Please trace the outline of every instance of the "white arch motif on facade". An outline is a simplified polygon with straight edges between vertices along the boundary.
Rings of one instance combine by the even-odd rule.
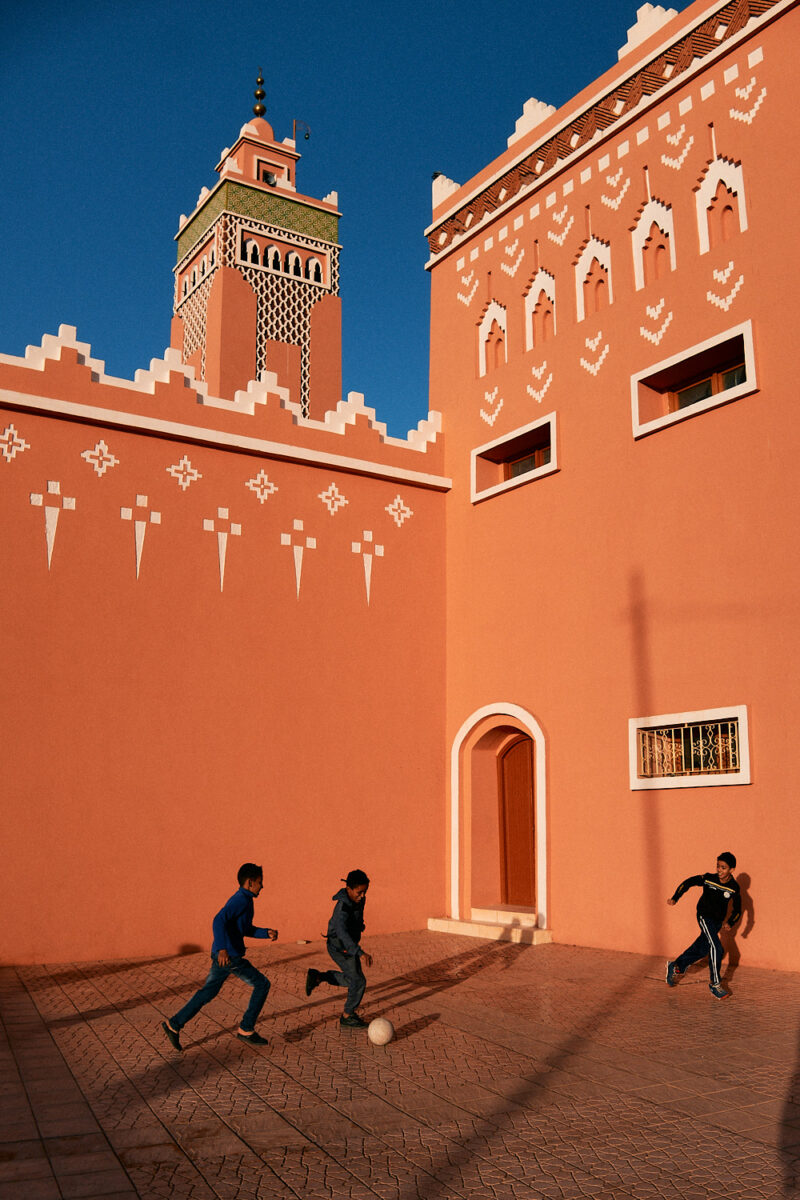
[[[735,195],[738,203],[738,217],[740,230],[745,231],[747,227],[744,184],[742,167],[724,158],[718,156],[709,166],[702,183],[696,193],[696,205],[699,245],[701,254],[707,253],[710,248],[708,217],[708,209],[715,195],[720,182]]]
[[[290,251],[286,257],[286,273],[301,278],[302,276],[302,260],[299,254],[295,251]],[[299,271],[294,270],[296,266],[299,266]]]
[[[668,239],[670,258],[670,268],[673,272],[676,268],[676,252],[672,209],[660,200],[651,198],[645,206],[632,233],[632,244],[634,263],[635,289],[639,290],[644,287],[644,246],[653,223]]]
[[[543,293],[551,303],[553,312],[553,334],[556,334],[556,316],[555,279],[550,273],[543,269],[539,269],[532,281],[525,299],[526,350],[534,349],[532,314]]]
[[[478,723],[488,717],[498,717],[500,725],[504,717],[514,718],[530,736],[535,745],[534,770],[536,869],[536,888],[539,928],[548,928],[547,895],[547,823],[545,741],[543,731],[533,716],[526,710],[515,704],[496,703],[487,705],[473,712],[462,724],[453,742],[451,753],[451,798],[450,873],[450,917],[460,920],[460,894],[461,872],[460,847],[460,805],[462,789],[461,752],[464,741]]]
[[[581,321],[585,318],[584,284],[591,270],[592,263],[595,259],[606,270],[609,298],[609,303],[613,302],[613,297],[611,263],[611,251],[610,244],[601,241],[593,235],[584,248],[575,266],[577,320]]]
[[[243,258],[246,262],[258,265],[260,262],[260,256],[258,244],[254,239],[250,239],[245,242]],[[255,251],[255,257],[253,257],[253,251]]]
[[[306,261],[305,270],[305,275],[307,279],[318,282],[322,282],[323,276],[322,264],[318,258],[314,256],[310,256]],[[319,278],[315,277],[315,268],[319,273]]]
[[[487,370],[486,357],[486,344],[492,325],[496,321],[503,333],[505,361],[508,361],[507,332],[507,318],[506,309],[493,300],[489,305],[479,325],[479,373],[481,377],[485,375]]]

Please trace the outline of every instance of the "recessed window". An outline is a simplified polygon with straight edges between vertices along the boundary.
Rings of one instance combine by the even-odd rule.
[[[632,408],[634,437],[638,437],[754,392],[757,388],[751,323],[746,323],[637,374],[632,377]]]
[[[555,437],[556,429],[555,412],[472,451],[472,475],[471,500],[475,502],[557,471]]]
[[[633,790],[724,785],[750,783],[747,712],[744,706],[732,708],[634,719],[629,722],[629,745],[631,784]]]

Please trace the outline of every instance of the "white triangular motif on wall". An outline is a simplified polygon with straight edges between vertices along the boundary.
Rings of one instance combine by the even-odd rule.
[[[281,545],[292,547],[295,568],[296,584],[296,595],[299,600],[301,582],[304,550],[316,548],[316,538],[310,537],[303,537],[304,524],[302,520],[296,518],[293,522],[293,533],[281,533]],[[297,540],[293,539],[295,533],[301,535]]]
[[[76,506],[76,501],[74,497],[61,496],[61,486],[59,481],[47,481],[47,493],[43,494],[30,493],[30,504],[37,507],[44,507],[45,513],[45,527],[47,551],[48,570],[50,569],[59,517],[61,510],[74,510]],[[60,497],[61,503],[54,503]]]
[[[136,507],[138,511],[134,521],[134,509],[127,507],[121,507],[120,512],[121,519],[134,522],[134,529],[136,564],[136,575],[137,581],[139,577],[145,534],[149,517],[150,524],[161,524],[161,513],[155,510],[147,511],[148,497],[144,495],[136,495]]]
[[[228,536],[241,536],[242,530],[242,524],[229,521],[229,509],[221,507],[217,509],[216,523],[214,518],[207,518],[203,520],[203,531],[215,532],[217,536],[219,571],[220,581],[220,592],[223,592]]]

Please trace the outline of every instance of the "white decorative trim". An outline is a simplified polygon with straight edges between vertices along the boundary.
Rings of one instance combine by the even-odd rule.
[[[498,397],[499,386],[495,386],[492,392],[484,391],[484,399],[489,407],[488,409],[480,408],[479,413],[481,417],[488,425],[493,426],[504,404],[504,397]]]
[[[414,515],[412,510],[406,505],[398,493],[390,505],[385,506],[385,511],[391,516],[398,528],[402,527],[403,523]]]
[[[631,791],[730,786],[751,784],[747,706],[741,705],[721,708],[634,718],[630,718],[628,724],[629,783]],[[638,753],[637,748],[637,731],[642,728],[665,727],[683,724],[722,721],[738,718],[739,737],[738,744],[740,767],[738,772],[716,775],[701,775],[642,779],[637,776]]]
[[[352,553],[362,556],[367,603],[369,607],[371,594],[371,585],[373,557],[384,557],[384,545],[374,543],[373,530],[362,530],[363,542],[352,542],[351,547]]]
[[[598,357],[592,363],[583,356],[580,359],[580,365],[593,376],[597,375],[610,351],[610,344],[606,341]],[[585,347],[593,353],[596,353],[604,337],[601,329],[594,338],[585,337]]]
[[[651,330],[641,325],[639,331],[643,338],[655,345],[659,344],[672,321],[674,315],[671,309],[657,329]],[[656,306],[646,306],[645,311],[648,319],[655,322],[659,320],[664,309],[666,300],[663,296]]]
[[[455,919],[460,919],[460,805],[461,783],[460,754],[464,740],[480,721],[491,716],[515,718],[532,738],[535,747],[534,766],[535,827],[538,924],[540,928],[548,928],[547,898],[548,894],[547,867],[547,813],[545,743],[543,731],[533,716],[523,708],[514,704],[495,703],[484,706],[471,714],[463,723],[455,737],[451,751],[451,765],[450,914]]]
[[[111,453],[105,441],[101,438],[92,449],[88,449],[80,454],[82,458],[93,467],[98,477],[102,477],[107,470],[119,464],[119,459]]]
[[[150,415],[122,412],[13,391],[0,390],[0,407],[72,417],[90,423],[147,434],[155,434],[181,441],[190,441],[217,448],[231,448],[246,451],[254,455],[347,470],[379,478],[427,486],[437,490],[448,490],[452,485],[451,479],[383,464],[276,442],[156,418]],[[434,439],[441,428],[441,413],[431,412],[428,419],[420,422],[416,431],[410,431],[408,440],[382,437],[384,444],[424,450],[424,443]],[[338,404],[343,423],[354,423],[359,412],[373,413],[363,407],[363,397],[349,393],[358,403]],[[323,422],[303,421],[304,426],[311,424],[335,432],[345,432]]]
[[[600,266],[605,268],[607,276],[608,294],[609,304],[613,303],[613,292],[611,262],[611,249],[610,244],[603,242],[592,235],[581,252],[575,266],[577,321],[582,321],[586,315],[583,290],[583,286],[589,274],[593,260],[597,260]]]
[[[493,321],[497,322],[503,332],[505,361],[508,362],[507,325],[507,318],[506,309],[494,300],[492,300],[486,310],[478,327],[479,345],[479,374],[482,378],[487,373],[486,358],[486,343]]]
[[[676,251],[673,214],[670,207],[658,199],[651,198],[642,210],[632,234],[635,286],[636,290],[640,290],[645,286],[643,256],[644,244],[648,237],[650,228],[654,223],[668,239],[669,245],[671,272],[676,270]]]
[[[553,373],[551,370],[541,387],[535,388],[529,384],[526,387],[527,394],[538,403],[541,403],[553,380]],[[545,359],[538,368],[532,366],[531,370],[532,375],[540,382],[547,368],[547,362]]]
[[[191,483],[202,478],[202,474],[192,465],[187,455],[184,454],[179,463],[173,464],[165,469],[178,483],[184,493],[189,487]]]
[[[556,412],[551,412],[545,416],[508,432],[490,442],[471,450],[471,469],[470,474],[471,500],[473,504],[558,471],[556,440]],[[542,466],[478,491],[477,478],[478,459],[506,443],[545,425],[550,425],[550,462]]]
[[[532,322],[532,315],[542,293],[546,295],[553,307],[553,334],[556,335],[556,295],[555,280],[552,274],[541,267],[534,277],[525,296],[525,314],[526,350],[533,350],[534,344]]]
[[[30,444],[20,436],[12,422],[0,434],[0,451],[7,462],[12,462],[18,453],[23,453],[30,448]]]
[[[320,499],[327,508],[330,515],[334,516],[339,509],[347,505],[349,501],[337,487],[335,481],[332,481],[327,489],[318,494],[318,499]]]
[[[745,231],[748,227],[745,199],[744,179],[741,164],[737,164],[719,155],[708,167],[701,184],[696,191],[696,211],[700,254],[706,254],[710,249],[710,243],[708,221],[708,210],[720,182],[736,196],[740,230]]]
[[[281,545],[291,547],[293,554],[296,582],[296,596],[299,601],[300,592],[303,560],[305,550],[312,550],[317,548],[316,538],[304,536],[304,523],[302,519],[294,519],[292,533],[282,533],[280,537]],[[295,540],[294,534],[299,534],[299,538]]]
[[[275,493],[279,490],[277,485],[269,479],[265,471],[262,468],[255,476],[245,482],[245,487],[252,492],[258,499],[260,504],[264,504],[268,497]]]
[[[152,359],[149,370],[137,369],[133,381],[106,375],[104,361],[92,357],[90,344],[77,341],[76,327],[61,324],[57,336],[45,334],[40,346],[27,346],[24,358],[0,353],[0,364],[43,371],[48,361],[60,361],[63,348],[75,349],[79,363],[90,368],[94,382],[147,395],[154,395],[156,383],[168,383],[172,374],[183,376],[201,406],[254,415],[257,405],[267,405],[270,396],[274,396],[291,412],[298,427],[345,435],[348,428],[364,415],[383,443],[424,453],[429,444],[434,444],[441,429],[441,414],[432,410],[404,439],[387,436],[385,423],[377,421],[375,411],[365,405],[363,393],[352,392],[321,420],[303,417],[300,403],[290,402],[288,389],[278,387],[275,373],[266,372],[263,382],[250,381],[246,389],[237,391],[233,400],[209,396],[207,383],[196,380],[194,368],[185,364],[177,348],[166,348],[163,359]],[[122,413],[20,393],[0,391],[0,406],[66,414],[92,421],[103,413],[102,424],[166,433],[168,428],[192,430],[203,440],[216,445],[215,438],[235,446],[240,440],[226,433],[155,420],[142,414]],[[286,447],[291,453],[285,457],[297,457],[308,452]],[[402,478],[405,474],[389,467],[390,477]],[[420,475],[416,482],[430,482],[436,477]],[[332,461],[339,456],[323,456],[320,461]],[[255,440],[244,438],[241,445]]]

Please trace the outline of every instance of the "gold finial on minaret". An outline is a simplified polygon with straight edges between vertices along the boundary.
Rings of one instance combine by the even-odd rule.
[[[263,102],[265,98],[265,93],[263,89],[264,80],[262,74],[262,70],[260,67],[257,82],[257,87],[254,93],[255,98],[257,102],[253,107],[253,113],[258,117],[264,117],[266,110]]]

